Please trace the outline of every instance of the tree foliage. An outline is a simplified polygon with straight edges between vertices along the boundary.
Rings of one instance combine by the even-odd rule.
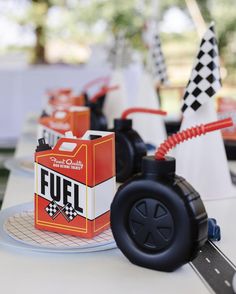
[[[173,6],[177,6],[186,13],[188,13],[185,0],[159,0],[158,11],[153,11],[153,0],[90,0],[28,0],[29,6],[23,18],[20,19],[21,24],[31,26],[35,32],[36,40],[34,51],[34,62],[45,62],[45,44],[50,36],[56,36],[60,38],[72,38],[76,40],[85,41],[94,40],[100,37],[96,27],[100,22],[105,28],[107,34],[115,34],[120,31],[123,31],[132,43],[134,47],[141,48],[142,44],[141,35],[143,26],[146,19],[154,17],[160,20],[167,9]],[[235,0],[196,0],[205,21],[215,20],[218,35],[220,51],[226,63],[233,64],[235,57],[230,58],[236,51],[236,47],[235,43],[236,37],[235,30],[236,32]],[[54,7],[60,7],[63,11],[63,16],[56,27],[51,28],[48,24],[48,11]]]

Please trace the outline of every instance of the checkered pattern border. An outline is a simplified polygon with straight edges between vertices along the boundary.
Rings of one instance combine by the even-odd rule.
[[[186,88],[185,93],[183,99],[182,111],[185,116],[195,112],[215,94],[221,87],[220,67],[218,49],[217,42],[214,29],[214,24],[212,23],[202,39],[196,61],[192,70],[191,76]]]
[[[162,50],[161,45],[161,41],[158,33],[155,33],[153,37],[153,43],[150,48],[151,60],[152,67],[151,65],[152,70],[152,74],[155,80],[161,84],[168,84],[169,81],[168,80],[167,70],[165,60]]]

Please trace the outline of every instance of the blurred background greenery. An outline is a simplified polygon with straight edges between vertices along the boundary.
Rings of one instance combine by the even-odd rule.
[[[122,31],[129,40],[135,50],[141,53],[146,50],[142,38],[143,30],[147,21],[154,20],[158,22],[163,45],[163,49],[166,59],[171,82],[175,84],[186,84],[199,41],[200,36],[210,21],[214,20],[216,24],[222,67],[222,74],[226,84],[226,88],[233,88],[236,75],[236,23],[235,0],[104,0],[0,0],[1,20],[10,23],[17,25],[17,33],[18,41],[0,42],[1,54],[18,51],[26,54],[28,61],[35,64],[63,62],[73,64],[86,63],[92,47],[106,44],[115,35]]]

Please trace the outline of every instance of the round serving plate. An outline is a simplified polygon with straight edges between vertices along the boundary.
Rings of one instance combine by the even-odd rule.
[[[100,251],[117,248],[110,229],[108,229],[92,239],[88,239],[46,231],[38,230],[34,228],[33,202],[25,204],[19,205],[0,211],[0,244],[20,249],[24,249],[43,252],[60,253],[80,253]]]
[[[24,157],[14,157],[9,159],[4,162],[4,166],[9,170],[13,172],[21,173],[25,173],[33,176],[34,172],[34,161],[32,156],[26,156]]]

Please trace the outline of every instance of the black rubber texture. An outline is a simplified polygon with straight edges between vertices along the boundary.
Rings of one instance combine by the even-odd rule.
[[[156,160],[154,156],[144,156],[142,160],[142,172],[145,174],[154,174],[159,177],[164,176],[174,175],[175,174],[176,166],[176,162],[175,158],[167,156],[166,155],[165,160]]]
[[[45,151],[53,149],[46,143],[44,138],[39,138],[38,140],[38,144],[36,148],[35,152],[38,152]]]
[[[115,132],[115,138],[116,160],[116,178],[117,182],[124,182],[135,174],[141,171],[141,166],[142,158],[147,154],[146,146],[139,134],[131,128],[127,130],[118,131],[114,129],[110,131]]]
[[[107,120],[101,109],[99,104],[95,103],[87,103],[87,105],[90,109],[90,129],[93,130],[103,131],[107,131]]]
[[[155,252],[155,251],[165,249],[172,241],[174,234],[174,225],[173,218],[170,211],[168,209],[163,203],[155,199],[151,198],[145,198],[137,201],[132,206],[128,217],[130,234],[133,240],[144,250],[149,250]]]
[[[179,132],[181,124],[181,121],[169,121],[165,122],[165,124],[166,130],[168,135],[171,135],[175,133]]]
[[[100,108],[102,110],[103,109],[106,97],[106,94],[101,96],[100,97],[96,103]]]
[[[204,205],[198,193],[183,178],[176,176],[158,177],[154,174],[140,174],[135,176],[120,187],[115,196],[111,206],[111,228],[118,247],[131,262],[137,265],[157,270],[170,272],[195,258],[199,250],[205,243],[207,239],[208,229],[208,220]],[[134,208],[141,204],[142,209],[147,212],[140,213],[140,219],[136,219],[137,226],[135,231],[135,224],[131,225]],[[158,208],[167,213],[159,215]],[[152,202],[155,208],[150,205]],[[163,241],[158,246],[161,239]]]

